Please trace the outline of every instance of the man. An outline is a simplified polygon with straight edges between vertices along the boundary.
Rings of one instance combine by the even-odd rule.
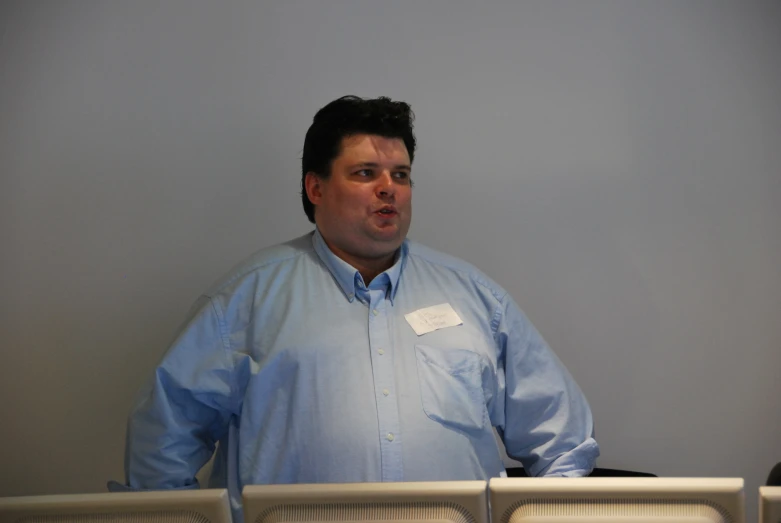
[[[126,461],[127,488],[172,489],[198,486],[193,477],[219,444],[209,486],[229,488],[235,513],[240,518],[240,491],[246,484],[450,480],[487,479],[505,474],[493,427],[500,433],[509,455],[521,460],[530,475],[576,476],[589,474],[598,455],[590,410],[579,388],[505,290],[467,263],[406,240],[411,218],[412,169],[415,147],[410,106],[384,98],[369,100],[345,96],[319,110],[305,138],[302,163],[302,202],[315,231],[281,245],[259,251],[201,297],[129,419]]]

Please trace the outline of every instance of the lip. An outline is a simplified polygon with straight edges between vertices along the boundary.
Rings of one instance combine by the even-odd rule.
[[[397,216],[398,212],[394,206],[387,205],[380,208],[375,211],[374,210],[374,214],[384,218],[391,218]],[[389,211],[384,213],[381,211]]]

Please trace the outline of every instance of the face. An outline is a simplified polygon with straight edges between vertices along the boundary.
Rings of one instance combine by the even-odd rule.
[[[344,137],[340,154],[333,160],[329,177],[323,180],[312,173],[307,174],[305,182],[307,194],[315,207],[315,222],[325,241],[336,255],[356,267],[370,265],[392,259],[408,232],[411,219],[411,197],[410,160],[406,147],[401,139],[367,135]]]

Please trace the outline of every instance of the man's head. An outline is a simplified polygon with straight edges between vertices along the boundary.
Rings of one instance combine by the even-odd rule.
[[[411,184],[410,171],[416,144],[412,125],[414,117],[408,104],[383,98],[369,100],[348,96],[330,103],[318,111],[306,135],[302,160],[302,203],[310,221],[315,223],[331,249],[339,256],[355,265],[392,256],[406,237],[411,217]]]

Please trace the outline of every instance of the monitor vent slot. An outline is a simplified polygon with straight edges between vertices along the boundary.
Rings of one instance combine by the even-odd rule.
[[[522,523],[524,517],[555,516],[573,517],[584,516],[629,517],[699,517],[722,523],[734,523],[734,518],[726,509],[709,501],[693,499],[684,500],[642,499],[614,499],[602,500],[580,499],[531,499],[518,502],[507,509],[502,516],[501,523]]]
[[[299,521],[338,522],[398,521],[429,521],[433,520],[448,521],[454,523],[476,523],[472,515],[464,508],[454,503],[430,502],[410,503],[321,503],[298,505],[280,505],[269,508],[260,514],[253,523],[282,523]]]
[[[15,523],[210,523],[208,518],[198,512],[190,511],[161,511],[120,511],[113,513],[83,513],[27,515],[18,519]]]

